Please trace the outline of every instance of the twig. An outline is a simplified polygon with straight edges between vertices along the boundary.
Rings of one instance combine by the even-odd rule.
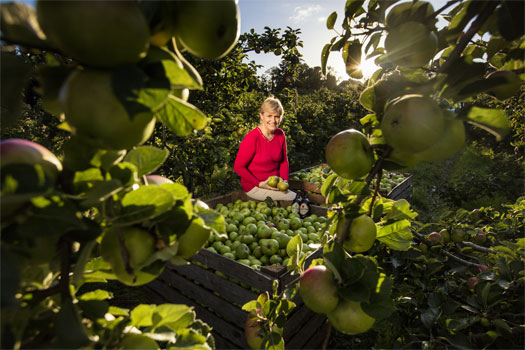
[[[433,18],[440,14],[442,12],[447,8],[456,3],[460,2],[460,0],[453,0],[449,1],[443,6],[430,15],[428,18]]]
[[[480,252],[491,253],[495,253],[495,251],[493,249],[480,246],[471,242],[465,242],[465,241],[461,243],[463,245],[472,248],[472,249]]]
[[[443,254],[465,265],[475,267],[479,267],[483,266],[483,265],[471,262],[458,257],[455,255],[449,252],[442,247],[440,249]],[[423,235],[411,228],[410,229],[412,232],[417,238],[417,239],[430,246],[435,245],[434,243],[430,241],[425,237]]]

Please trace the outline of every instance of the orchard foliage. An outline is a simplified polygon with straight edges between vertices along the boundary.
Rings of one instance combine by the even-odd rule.
[[[193,308],[183,305],[139,305],[130,310],[110,306],[111,293],[93,284],[115,280],[134,287],[155,279],[168,263],[183,264],[202,247],[212,233],[220,235],[225,232],[224,217],[199,205],[185,186],[169,181],[149,183],[148,176],[158,170],[169,155],[169,151],[142,144],[150,137],[157,121],[180,138],[205,127],[207,118],[198,108],[187,102],[189,90],[202,90],[203,84],[199,73],[181,54],[176,43],[180,39],[193,54],[208,58],[218,58],[227,54],[236,43],[239,33],[238,7],[236,1],[224,1],[225,23],[212,14],[196,13],[207,23],[206,32],[189,31],[205,38],[195,41],[186,28],[174,27],[174,17],[195,15],[195,7],[181,2],[54,2],[38,1],[35,8],[19,3],[3,3],[0,8],[2,19],[2,125],[15,124],[21,112],[20,96],[28,76],[36,80],[42,109],[60,119],[59,128],[70,133],[59,157],[35,142],[17,139],[3,140],[0,146],[2,157],[1,199],[2,203],[2,348],[73,348],[86,347],[115,348],[133,346],[153,348],[163,347],[214,348],[214,342],[208,325],[197,319]],[[36,66],[25,61],[22,56],[36,51]],[[213,41],[199,46],[206,38]]]

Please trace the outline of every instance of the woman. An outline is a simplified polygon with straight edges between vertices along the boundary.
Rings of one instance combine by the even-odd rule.
[[[259,114],[260,118],[260,124],[246,135],[241,143],[234,165],[235,172],[240,176],[242,188],[250,198],[257,200],[265,200],[268,196],[275,200],[287,200],[292,201],[296,195],[293,191],[281,191],[268,185],[268,178],[273,175],[281,177],[283,180],[288,181],[289,166],[287,155],[287,150],[285,134],[282,130],[278,128],[284,112],[281,102],[276,98],[270,97],[265,100],[261,106]]]

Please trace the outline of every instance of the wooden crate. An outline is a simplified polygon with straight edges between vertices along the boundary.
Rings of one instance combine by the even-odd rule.
[[[256,299],[261,292],[272,292],[274,284],[277,280],[279,290],[296,279],[298,275],[293,275],[283,266],[266,266],[257,270],[202,248],[191,260],[190,264],[179,266],[169,264],[163,273],[155,280],[144,286],[152,303],[182,303],[194,307],[198,318],[213,327],[213,334],[218,349],[244,349],[248,348],[244,335],[244,325],[248,314],[240,307],[247,302]],[[297,305],[289,316],[283,333],[286,348],[297,349],[305,348],[312,349],[320,348],[327,328],[327,322],[325,314],[317,314],[308,309],[297,296],[294,301]],[[238,200],[246,200],[245,192],[238,190],[225,195],[204,201],[213,209],[219,202],[224,204]],[[312,206],[312,213],[319,215],[326,215],[327,208]],[[321,257],[321,251],[317,250],[307,257],[307,267],[313,259]],[[290,205],[285,200],[280,205]]]
[[[315,205],[326,205],[326,198],[321,193],[321,185],[320,184],[296,180],[289,180],[290,190],[300,190],[308,192],[308,197],[311,203]],[[404,199],[410,200],[412,195],[412,191],[413,175],[405,174],[407,177],[404,181],[391,190],[389,193],[385,194],[387,198],[395,200]],[[306,171],[320,166],[325,167],[328,165],[322,162],[322,164],[307,168],[301,170]],[[292,175],[296,173],[296,172],[289,174]]]

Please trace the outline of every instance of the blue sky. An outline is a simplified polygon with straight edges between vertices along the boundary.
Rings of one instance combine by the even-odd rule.
[[[303,48],[299,50],[303,55],[304,61],[310,66],[321,66],[321,52],[323,47],[337,33],[326,28],[326,18],[334,11],[338,11],[338,18],[335,29],[340,28],[346,0],[238,0],[241,14],[241,32],[246,32],[253,28],[258,33],[263,33],[265,25],[271,28],[281,28],[281,34],[288,26],[294,29],[301,29],[300,37],[303,42]],[[262,74],[266,70],[279,64],[280,58],[272,54],[254,54],[249,54],[249,58],[264,66],[258,73]],[[334,67],[343,78],[348,78],[344,72],[344,65],[340,54],[333,51],[327,64]]]

